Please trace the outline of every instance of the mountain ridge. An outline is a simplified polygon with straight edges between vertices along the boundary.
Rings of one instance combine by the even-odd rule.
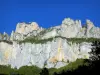
[[[83,26],[81,23],[81,20],[74,20],[69,18],[65,18],[62,22],[62,23],[63,24],[52,27],[46,29],[46,28],[39,27],[39,26],[36,22],[26,23],[22,22],[24,23],[18,23],[16,27],[16,29],[14,32],[13,30],[11,34],[8,38],[8,34],[4,32],[3,34],[0,34],[0,38],[2,41],[2,39],[6,40],[4,39],[11,40],[23,40],[28,37],[34,36],[38,36],[43,39],[51,37],[60,36],[68,38],[100,38],[100,34],[99,31],[100,33],[100,29],[99,27],[95,27],[93,23],[92,21],[91,23],[91,21],[87,19],[86,21],[86,25]],[[5,35],[5,39],[4,37]]]
[[[0,43],[0,64],[2,65],[6,65],[10,64],[12,68],[19,68],[26,65],[30,66],[34,65],[39,67],[40,68],[46,67],[47,68],[59,68],[67,65],[72,62],[76,61],[78,59],[90,59],[91,55],[91,54],[88,53],[91,52],[92,48],[93,48],[92,43],[92,42],[96,40],[100,41],[100,32],[99,34],[100,28],[94,26],[94,24],[89,20],[86,21],[87,25],[86,27],[82,27],[81,21],[79,20],[77,20],[75,21],[69,18],[65,18],[62,22],[62,24],[57,26],[46,29],[39,27],[39,26],[36,22],[28,23],[30,24],[22,23],[18,23],[15,31],[12,31],[11,36],[8,36],[7,33],[4,32],[3,36],[1,33],[0,40],[1,40]]]

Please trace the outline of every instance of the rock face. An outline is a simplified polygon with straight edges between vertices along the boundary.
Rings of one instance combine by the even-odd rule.
[[[100,33],[100,28],[94,26],[94,25],[90,20],[86,20],[86,25],[87,26],[83,27],[80,20],[77,20],[75,21],[69,18],[65,18],[62,22],[62,24],[58,26],[53,27],[55,30],[54,32],[53,29],[50,34],[50,32],[45,34],[44,36],[45,38],[47,34],[47,37],[49,35],[50,37],[50,35],[55,33],[55,31],[56,31],[56,34],[53,36],[60,36],[68,38],[92,38],[90,37],[95,38],[100,38],[100,34],[99,31]]]
[[[62,23],[61,28],[62,26],[61,36],[63,36],[69,38],[77,37],[78,32],[79,32],[82,27],[81,26],[81,21],[76,20],[76,21],[73,20],[69,18],[65,19],[62,21]]]
[[[68,44],[69,42],[67,40],[59,38],[57,38],[52,41],[53,42],[48,42],[44,44],[25,43],[19,44],[15,42],[14,41],[12,45],[2,42],[0,44],[0,64],[4,65],[11,64],[11,65],[13,68],[16,67],[18,68],[22,66],[29,65],[35,65],[41,68],[45,67],[44,66],[48,68],[53,68],[51,67],[59,68],[66,65],[71,62],[77,60],[75,59],[80,58],[89,59],[89,54],[87,53],[91,51],[91,43],[86,43],[86,42],[79,44],[73,43],[75,44]]]
[[[35,22],[30,23],[32,24],[19,23],[17,25],[15,33],[16,32],[22,34],[26,34],[33,31],[34,30],[38,30],[39,28],[37,23]]]
[[[4,32],[2,35],[0,32],[0,41],[3,40],[8,40],[9,42],[10,38],[8,34]]]
[[[62,24],[54,27],[52,27],[48,29],[43,28],[38,26],[39,25],[35,22],[29,23],[30,24],[22,23],[18,23],[15,31],[12,31],[10,38],[7,33],[4,32],[4,34],[0,34],[0,65],[6,65],[10,64],[14,69],[14,67],[18,68],[22,66],[29,65],[35,65],[41,68],[45,67],[50,68],[59,68],[68,64],[71,62],[72,62],[79,58],[88,59],[89,59],[90,55],[89,52],[90,52],[92,47],[91,44],[93,43],[88,43],[83,41],[82,43],[73,43],[65,39],[64,38],[96,38],[100,38],[100,28],[94,26],[94,25],[90,20],[86,20],[86,26],[83,27],[80,20],[77,20],[75,21],[69,18],[65,18],[62,22]],[[36,39],[43,40],[53,37],[53,39],[52,41],[46,41],[46,42],[42,44],[42,43],[30,43],[32,42],[19,43],[19,41],[22,41],[26,39],[27,38],[31,38],[35,38],[34,42],[35,41],[37,42]],[[4,42],[1,40],[10,41],[12,42],[12,44],[5,42]],[[54,38],[56,36],[61,36],[62,37],[57,38]]]
[[[40,38],[45,39],[51,37],[60,36],[68,38],[92,38],[90,37],[95,38],[100,38],[100,34],[99,31],[100,33],[100,28],[94,26],[94,25],[90,20],[86,20],[86,25],[87,26],[83,27],[80,20],[74,20],[69,18],[65,18],[62,22],[62,24],[58,26],[53,27],[49,29],[46,29],[47,32],[45,32],[43,31],[45,31],[44,28],[40,27],[39,26],[36,22],[28,23],[30,24],[22,23],[18,23],[15,31],[16,32],[12,31],[10,38],[12,40],[23,40],[28,37],[32,36],[36,36],[40,34],[41,32],[44,32],[42,35],[41,37],[39,36]]]
[[[24,23],[18,23],[15,31],[16,32],[12,31],[11,35],[10,40],[22,40],[26,38],[27,37],[31,36],[35,36],[44,29],[41,27],[39,28],[38,24],[35,22],[33,22],[28,24]]]

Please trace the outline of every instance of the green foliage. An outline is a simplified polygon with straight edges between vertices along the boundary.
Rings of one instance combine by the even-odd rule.
[[[14,43],[12,41],[2,40],[0,40],[0,42],[4,42],[12,45]]]
[[[14,75],[34,75],[32,74],[37,75],[41,75],[39,74],[41,71],[41,69],[35,66],[24,66],[18,69],[14,68],[14,69],[9,66],[1,65],[0,66],[0,74]]]
[[[10,74],[11,70],[11,68],[12,67],[8,66],[3,65],[5,66],[0,65],[0,74]]]
[[[51,41],[55,38],[58,38],[59,36],[52,37],[45,39],[40,39],[36,36],[32,36],[34,37],[29,37],[23,40],[24,41],[19,41],[19,44],[28,42],[31,43],[35,43],[36,44],[41,43],[41,44],[45,43],[49,41]]]
[[[41,72],[40,71],[40,75],[49,75],[49,72],[47,68],[43,68]]]
[[[18,72],[19,74],[28,75],[34,75],[32,74],[36,75],[40,75],[39,74],[41,71],[41,69],[35,66],[24,66],[20,68],[19,67]]]
[[[34,37],[29,37],[23,40],[24,41],[19,41],[19,43],[26,43],[24,42],[35,43],[36,44],[41,43],[41,44],[45,43],[49,41],[51,41],[56,38],[59,38],[66,39],[66,41],[74,43],[90,42],[99,41],[100,41],[100,39],[94,38],[68,38],[60,36],[51,37],[46,39],[40,39],[36,36],[32,36]]]
[[[100,39],[98,38],[67,38],[67,40],[73,43],[77,43],[88,42],[100,41]]]
[[[42,39],[41,40],[37,38],[26,38],[25,40],[21,41],[18,42],[20,43],[18,44],[27,42],[31,43],[35,43],[36,44],[41,43],[42,44],[47,42],[48,41],[52,41],[53,39],[54,38]]]
[[[56,72],[57,73],[61,73],[62,71],[73,70],[77,69],[78,67],[84,65],[88,65],[88,63],[83,61],[85,60],[83,59],[78,59],[74,62],[72,62],[65,66],[57,69],[55,68],[46,69],[46,68],[41,69],[35,66],[25,66],[18,68],[20,69],[13,68],[15,69],[11,68],[11,66],[0,65],[0,74],[14,75],[52,75]]]
[[[84,66],[82,65],[88,66],[88,63],[83,60],[85,59],[78,59],[74,62],[72,62],[65,66],[57,69],[55,68],[50,68],[49,71],[49,75],[53,75],[56,71],[56,73],[61,73],[63,71],[71,70],[71,71],[76,69],[80,66]]]

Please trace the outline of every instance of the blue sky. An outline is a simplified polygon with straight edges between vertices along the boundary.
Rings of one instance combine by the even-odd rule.
[[[8,33],[9,35],[13,29],[14,31],[16,27],[16,24],[19,22],[30,22],[34,21],[38,23],[41,26],[45,28],[52,27],[50,26],[60,25],[63,19],[67,17],[69,17],[75,20],[78,19],[82,20],[82,23],[85,24],[85,20],[88,19],[89,19],[94,22],[95,26],[99,26],[100,28],[100,0],[0,0],[0,32],[3,33],[4,31]]]

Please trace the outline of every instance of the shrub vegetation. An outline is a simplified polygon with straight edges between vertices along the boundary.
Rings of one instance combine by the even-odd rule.
[[[42,68],[42,69],[35,66],[23,66],[18,69],[14,68],[10,68],[12,67],[9,65],[8,66],[4,65],[0,65],[0,74],[13,75],[48,75],[46,74],[50,75],[54,75],[55,71],[56,73],[60,73],[64,70],[65,71],[70,70],[74,70],[78,68],[78,67],[83,65],[87,65],[89,63],[84,62],[84,59],[78,59],[74,62],[72,62],[65,66],[57,69],[55,68],[45,69],[47,68]]]
[[[39,43],[43,44],[44,43],[49,42],[47,41],[52,41],[54,39],[59,38],[66,39],[66,41],[74,43],[78,43],[87,42],[92,42],[96,41],[100,42],[100,39],[98,38],[99,39],[95,38],[68,38],[60,36],[51,37],[46,39],[40,39],[36,36],[32,36],[34,37],[29,37],[21,41],[18,42],[21,43],[26,43],[26,42],[38,44]]]

